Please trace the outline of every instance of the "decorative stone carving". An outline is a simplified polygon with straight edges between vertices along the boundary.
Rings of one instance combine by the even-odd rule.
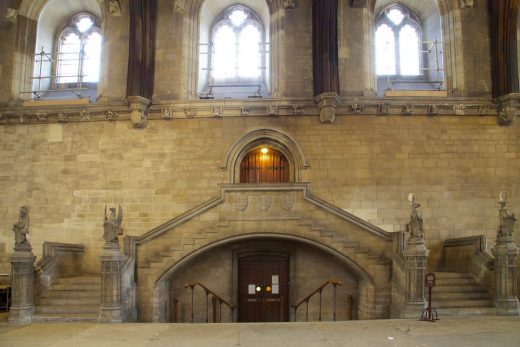
[[[235,198],[235,202],[236,206],[239,211],[245,211],[247,208],[249,199],[247,195],[244,195],[240,194],[242,195],[237,195]]]
[[[341,100],[340,96],[337,93],[334,92],[330,93],[323,93],[315,97],[315,102],[317,102],[320,110],[320,121],[323,123],[332,123],[335,119],[335,115],[336,107],[340,104]]]
[[[14,252],[11,258],[12,275],[11,282],[11,288],[12,292],[11,305],[9,315],[9,323],[20,324],[26,324],[31,322],[34,311],[33,299],[34,277],[34,265],[35,257],[30,248],[21,250],[15,248]]]
[[[366,0],[351,0],[351,7],[354,8],[365,8],[366,6]]]
[[[114,112],[110,110],[107,110],[106,114],[105,112],[105,119],[109,120],[110,121],[115,121],[118,117],[119,119],[119,114],[118,112]]]
[[[468,8],[472,8],[474,5],[474,0],[459,0],[460,5],[461,9],[468,7]]]
[[[6,118],[5,115],[0,113],[0,121],[2,121]]]
[[[465,113],[465,108],[466,108],[464,104],[453,105],[453,114],[456,115],[464,115]]]
[[[40,113],[36,113],[35,115],[38,121],[43,122],[47,122],[48,120],[48,118],[47,113],[43,113],[39,112]]]
[[[300,115],[304,113],[303,105],[293,105],[293,114],[296,115]]]
[[[144,128],[147,126],[148,116],[148,108],[151,103],[149,99],[139,96],[129,96],[127,99],[129,103],[129,107],[131,112],[130,117],[132,124],[134,128]]]
[[[284,9],[294,9],[296,4],[295,5],[296,1],[294,0],[284,0],[282,5]]]
[[[116,214],[116,209],[113,207],[110,208],[110,216],[107,216],[106,205],[105,208],[105,214],[103,226],[104,230],[103,238],[105,239],[105,247],[110,248],[118,248],[118,236],[122,234],[122,230],[121,226],[123,215],[121,206],[119,204],[118,209],[117,217]]]
[[[353,112],[358,114],[363,113],[365,106],[364,104],[354,104],[350,105],[351,109]]]
[[[67,114],[63,112],[59,112],[57,115],[57,120],[60,122],[68,122],[69,119]]]
[[[242,106],[241,109],[241,115],[248,115],[249,113],[249,108],[246,106]]]
[[[498,229],[497,237],[492,252],[495,259],[494,263],[495,273],[495,303],[497,315],[505,315],[520,316],[520,304],[517,295],[517,264],[518,248],[512,236],[513,228],[516,219],[514,213],[511,213],[507,207],[507,196],[501,193],[499,203],[500,207],[499,211],[500,223]]]
[[[513,227],[517,219],[516,220],[515,214],[511,212],[507,206],[507,194],[501,192],[499,196],[499,206],[500,204],[499,214],[500,222],[497,233],[497,241],[513,241]]]
[[[27,117],[23,114],[18,114],[19,123],[21,124],[25,124],[27,121]]]
[[[109,12],[111,16],[122,16],[121,6],[119,2],[119,0],[110,0],[109,3]]]
[[[428,116],[434,116],[438,115],[439,109],[437,105],[429,105],[428,108]]]
[[[271,205],[271,196],[267,195],[264,195],[260,196],[260,206],[261,210],[265,210],[264,211],[269,209]]]
[[[212,109],[212,116],[215,118],[222,118],[223,116],[223,110],[222,106],[214,106]]]
[[[408,195],[408,199],[411,205],[411,211],[410,220],[408,224],[408,231],[410,232],[410,236],[407,243],[410,244],[424,244],[424,235],[423,222],[420,209],[420,204],[416,202],[416,197],[414,193],[411,193]]]
[[[174,1],[174,5],[173,12],[176,13],[184,13],[185,11],[185,0],[176,0]]]
[[[378,105],[378,107],[377,114],[380,116],[384,116],[389,115],[390,111],[390,109],[389,105],[385,103],[382,103]]]
[[[9,21],[13,23],[16,23],[18,14],[18,10],[14,8],[7,8],[5,18]]]
[[[497,122],[501,125],[509,125],[514,121],[517,116],[518,112],[514,107],[508,106],[504,106],[506,107],[500,107],[497,114]]]
[[[165,120],[169,120],[173,119],[173,108],[171,107],[165,107],[161,109],[161,118]]]
[[[293,209],[295,202],[295,197],[293,193],[288,193],[282,196],[281,204],[282,208],[288,211],[290,211]]]
[[[80,121],[87,121],[91,119],[90,111],[85,109],[79,111]]]
[[[410,116],[414,114],[414,106],[409,104],[405,104],[407,105],[403,105],[402,110],[402,114],[408,116]]]
[[[27,238],[27,234],[29,233],[29,226],[30,222],[29,215],[29,209],[25,206],[20,207],[18,222],[13,225],[13,230],[15,237],[15,244],[14,249],[15,251],[20,250],[31,250],[32,248]]]
[[[278,107],[274,105],[268,105],[267,108],[267,114],[270,116],[277,116],[278,114]]]
[[[190,108],[192,107],[185,107],[184,110],[184,114],[186,118],[193,118],[197,116],[197,111]]]

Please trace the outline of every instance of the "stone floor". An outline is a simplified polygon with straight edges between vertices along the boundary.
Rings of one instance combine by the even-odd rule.
[[[149,347],[158,346],[184,346],[188,347],[204,346],[213,347],[228,346],[261,347],[292,346],[302,347],[307,346],[442,346],[520,346],[520,318],[486,317],[443,319],[434,323],[411,320],[389,320],[367,321],[261,324],[134,324],[36,323],[29,325],[7,325],[5,314],[0,314],[0,347],[21,346],[27,347],[38,346],[71,347],[94,346],[126,347],[141,346]]]

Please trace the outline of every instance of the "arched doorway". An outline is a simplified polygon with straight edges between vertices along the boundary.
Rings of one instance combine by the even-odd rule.
[[[276,149],[265,146],[261,146],[252,150],[245,156],[240,165],[240,183],[278,183],[289,182],[290,173],[290,169],[288,161],[284,155]]]

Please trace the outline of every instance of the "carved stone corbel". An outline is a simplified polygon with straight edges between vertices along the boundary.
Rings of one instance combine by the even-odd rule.
[[[284,0],[282,5],[284,9],[294,9],[295,7],[295,2],[297,1],[293,0]]]
[[[333,92],[329,92],[327,93],[323,93],[315,97],[314,100],[318,104],[320,111],[320,121],[323,123],[330,123],[334,122],[335,118],[335,114],[336,108],[341,102],[341,98],[337,93]]]
[[[5,17],[8,21],[12,23],[16,23],[18,14],[18,10],[15,8],[7,8],[6,11]]]
[[[474,5],[474,0],[459,0],[460,6],[461,9],[466,8],[472,8]]]
[[[109,6],[109,13],[111,16],[115,16],[117,17],[122,16],[121,6],[118,0],[110,0],[108,4]]]
[[[185,12],[185,6],[186,8],[185,1],[186,0],[175,0],[174,5],[173,12],[181,14]]]
[[[146,98],[139,96],[129,96],[127,99],[129,103],[129,107],[131,112],[130,117],[134,128],[144,128],[147,126],[148,116],[148,108],[150,104],[150,100]]]
[[[509,125],[512,123],[519,113],[520,93],[511,93],[501,97],[496,100],[497,106],[497,120],[498,124],[503,125]]]

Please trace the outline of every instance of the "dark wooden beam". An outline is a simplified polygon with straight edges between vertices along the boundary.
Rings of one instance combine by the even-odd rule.
[[[151,100],[153,94],[155,63],[155,45],[157,14],[157,0],[129,0],[130,20],[130,36],[128,70],[127,89],[127,96],[140,96],[145,98]]]
[[[489,18],[491,45],[493,98],[495,98],[519,91],[517,39],[518,0],[488,0]]]
[[[338,56],[338,39],[337,26],[338,0],[313,0],[313,10],[312,15],[313,23],[313,72],[314,94],[316,96],[325,93],[339,93]]]

